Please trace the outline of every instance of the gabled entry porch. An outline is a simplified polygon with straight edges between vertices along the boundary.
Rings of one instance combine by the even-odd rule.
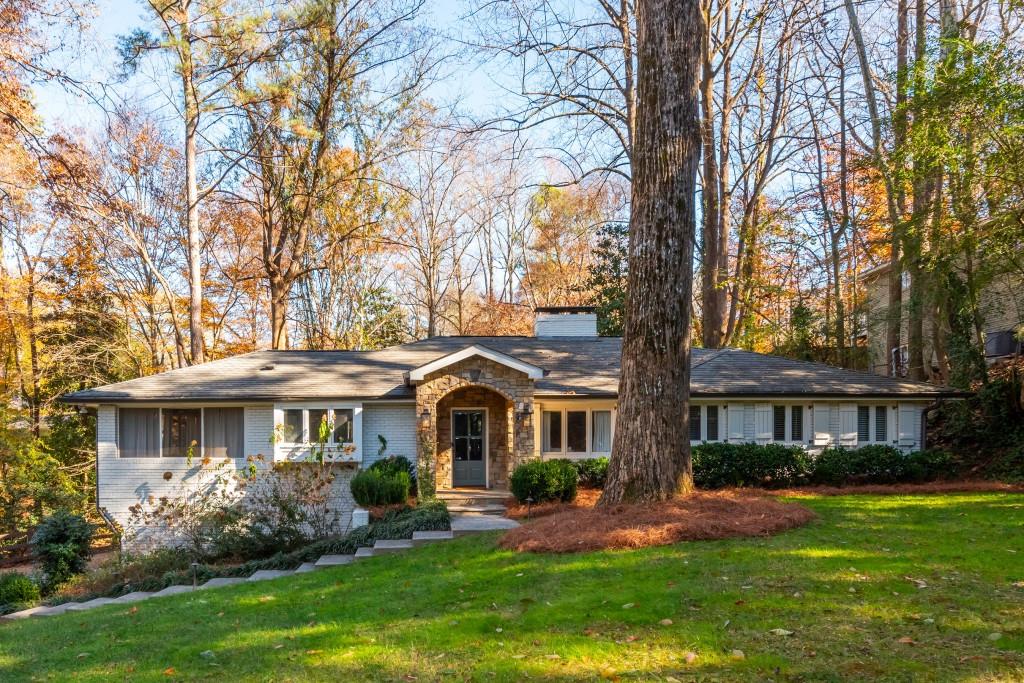
[[[409,382],[416,385],[419,440],[418,457],[421,464],[421,481],[425,474],[433,474],[435,489],[477,488],[482,489],[507,489],[509,475],[516,465],[534,455],[533,388],[535,379],[544,376],[541,369],[484,347],[471,346],[456,353],[436,360],[409,373]]]

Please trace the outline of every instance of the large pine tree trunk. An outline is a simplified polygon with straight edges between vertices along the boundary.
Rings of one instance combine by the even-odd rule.
[[[194,82],[195,74],[191,44],[190,3],[182,3],[180,63],[183,90],[185,133],[185,150],[187,249],[190,294],[189,317],[191,364],[202,364],[205,359],[205,339],[202,312],[203,304],[201,258],[201,238],[199,222],[197,167],[197,144],[200,110]]]
[[[639,0],[636,7],[638,70],[637,136],[634,144],[629,279],[617,425],[607,483],[600,505],[662,500],[690,487],[692,480],[688,430],[688,419],[693,246],[695,231],[695,185],[701,147],[698,90],[702,40],[706,28],[698,0]]]

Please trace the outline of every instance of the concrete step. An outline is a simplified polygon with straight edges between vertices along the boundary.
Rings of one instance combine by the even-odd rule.
[[[312,562],[308,562],[303,564],[295,570],[295,574],[300,574],[307,573],[317,570],[317,565]]]
[[[13,621],[38,616],[46,616],[52,614],[53,607],[50,607],[41,605],[5,615],[1,617],[4,620]]]
[[[338,566],[346,565],[352,563],[355,559],[355,555],[344,555],[337,554],[333,555],[325,555],[320,557],[315,563],[315,567],[318,568]]]
[[[374,549],[370,547],[359,547],[354,555],[355,559],[369,558],[374,556]]]
[[[373,546],[374,554],[376,555],[400,552],[414,548],[413,541],[405,539],[398,539],[396,540],[377,540]]]
[[[191,592],[195,589],[190,585],[171,585],[153,594],[153,597],[160,597],[188,592]]]
[[[136,602],[148,599],[154,595],[154,592],[139,591],[135,591],[119,597],[112,602],[123,604]]]
[[[448,510],[451,514],[465,513],[501,516],[505,515],[507,508],[503,505],[485,504],[483,505],[448,505]]]
[[[450,531],[417,531],[413,533],[412,541],[414,545],[418,546],[428,543],[454,539],[454,534]]]
[[[294,574],[294,570],[258,570],[251,575],[247,580],[251,582],[258,581],[269,580],[291,575]]]
[[[239,583],[243,583],[248,579],[241,577],[220,577],[211,579],[199,587],[201,590],[237,584]]]
[[[469,514],[452,514],[451,519],[451,532],[457,537],[469,534],[511,529],[519,526],[518,522],[506,518],[493,515]]]
[[[116,602],[115,599],[106,597],[100,597],[81,603],[77,603],[69,607],[67,611],[72,612],[84,611]]]
[[[449,506],[470,505],[497,505],[502,504],[512,495],[508,490],[500,489],[484,489],[470,488],[468,489],[442,489],[437,491],[437,497],[445,501]]]

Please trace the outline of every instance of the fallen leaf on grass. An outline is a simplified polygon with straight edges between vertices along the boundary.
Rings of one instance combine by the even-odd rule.
[[[789,636],[793,635],[793,631],[781,628],[776,628],[769,631],[772,635],[782,636]]]
[[[176,672],[174,667],[169,667],[162,671],[162,673],[166,676],[173,676]]]
[[[697,660],[698,656],[695,652],[689,651],[684,656],[684,661],[688,664],[692,664]]]
[[[659,623],[663,626],[669,626],[673,624],[673,620],[668,618],[666,618],[659,621]]]
[[[996,641],[1002,638],[1002,634],[997,632],[994,632],[989,634],[988,639],[992,641]]]
[[[734,649],[731,653],[731,658],[735,660],[745,660],[745,654],[742,650]]]
[[[273,647],[273,649],[280,649],[284,648],[284,644],[275,644]]]
[[[81,659],[89,656],[89,653],[87,652],[82,652],[77,655],[77,658]]]
[[[323,650],[317,649],[309,649],[311,650],[306,650],[305,654],[310,655],[319,654],[323,652]]]
[[[631,603],[626,603],[622,605],[623,610],[624,609],[630,609],[634,607],[636,603],[629,602]]]
[[[918,644],[909,636],[905,636],[898,639],[897,642],[901,644],[912,645]]]

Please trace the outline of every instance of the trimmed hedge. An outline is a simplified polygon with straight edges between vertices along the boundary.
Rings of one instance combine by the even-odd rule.
[[[389,477],[393,477],[403,472],[408,475],[410,482],[410,494],[415,496],[417,491],[416,466],[407,458],[403,456],[390,456],[376,461],[367,469],[378,472],[384,476]]]
[[[37,603],[40,597],[40,590],[38,585],[28,577],[17,572],[2,572],[0,576],[0,614],[5,614],[20,609],[22,606]]]
[[[577,472],[577,480],[578,486],[582,488],[603,489],[607,478],[609,459],[606,457],[598,457],[571,461]]]
[[[517,467],[512,473],[509,480],[510,491],[520,503],[525,503],[529,498],[534,503],[553,501],[569,502],[575,499],[577,492],[578,472],[573,462],[565,459],[532,460]]]
[[[359,471],[352,479],[350,485],[355,502],[362,507],[403,503],[409,499],[411,484],[410,475],[405,471],[397,471],[392,474],[387,474],[371,468]]]
[[[694,482],[697,487],[707,489],[748,486],[771,487],[782,487],[806,484],[812,468],[811,456],[801,447],[776,444],[726,443],[703,443],[694,447],[692,453]]]
[[[883,445],[869,445],[857,449],[829,448],[814,456],[798,446],[786,446],[778,444],[724,443],[703,443],[693,448],[693,470],[696,487],[707,489],[749,486],[773,488],[803,485],[808,483],[838,486],[849,484],[884,484],[931,481],[949,475],[953,466],[951,454],[937,450],[928,450],[905,454],[894,447]]]

